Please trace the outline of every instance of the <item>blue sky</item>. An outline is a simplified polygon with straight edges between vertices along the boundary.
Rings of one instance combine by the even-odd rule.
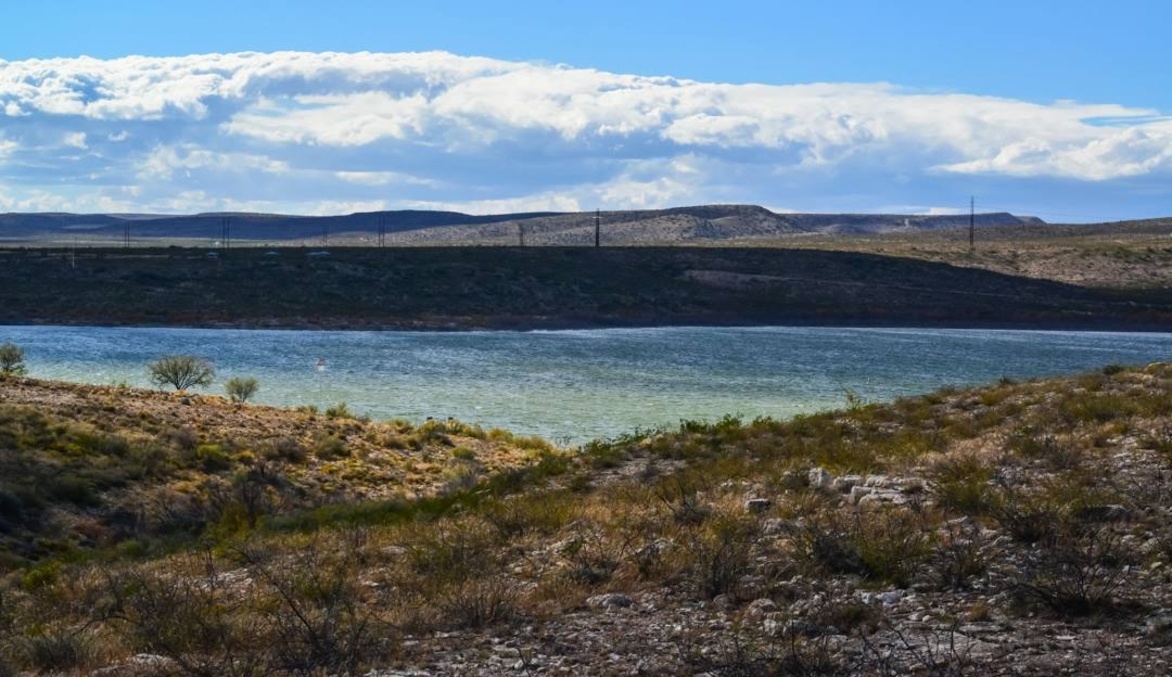
[[[0,51],[0,211],[209,211],[229,208],[320,214],[383,208],[449,208],[470,211],[660,207],[707,202],[744,202],[793,211],[929,212],[963,210],[972,194],[983,208],[1039,215],[1052,221],[1092,221],[1172,214],[1172,61],[1166,55],[1172,5],[1161,0],[1097,2],[879,2],[517,2],[201,1],[4,1]]]

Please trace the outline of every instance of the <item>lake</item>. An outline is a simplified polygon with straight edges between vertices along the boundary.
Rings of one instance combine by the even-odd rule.
[[[1003,377],[1018,379],[1086,371],[1114,363],[1135,364],[1168,359],[1172,352],[1172,334],[913,329],[793,328],[661,328],[512,332],[373,332],[0,326],[0,342],[11,341],[24,348],[30,376],[88,383],[149,386],[146,363],[165,353],[190,353],[209,359],[217,370],[216,384],[205,391],[222,395],[224,381],[233,376],[252,376],[261,382],[256,402],[283,406],[347,404],[351,411],[377,419],[447,417],[527,434],[536,434],[564,443],[677,424],[682,419],[717,419],[724,415],[784,417],[844,406],[848,391],[872,402],[928,392],[942,387],[985,384]]]

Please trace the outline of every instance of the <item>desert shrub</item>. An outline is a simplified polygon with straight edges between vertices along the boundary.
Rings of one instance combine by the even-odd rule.
[[[187,427],[179,427],[165,430],[159,434],[160,441],[180,451],[188,452],[193,451],[199,442],[199,437],[194,431]]]
[[[619,566],[624,554],[618,549],[614,549],[604,534],[597,529],[583,525],[576,529],[572,537],[564,541],[559,553],[566,562],[565,574],[568,579],[576,583],[587,586],[594,586],[610,580]]]
[[[1094,423],[1105,423],[1140,413],[1141,409],[1141,404],[1133,398],[1122,394],[1108,393],[1082,394],[1082,396],[1068,399],[1063,404],[1063,413],[1067,418],[1077,422]]]
[[[154,443],[132,447],[129,454],[130,468],[129,472],[136,478],[151,477],[158,477],[167,473],[173,466],[173,460],[168,451]]]
[[[31,568],[21,577],[21,589],[32,592],[52,586],[60,579],[63,566],[59,561],[49,561]]]
[[[492,563],[494,555],[493,540],[490,532],[478,522],[459,521],[445,523],[423,524],[405,533],[406,560],[415,574],[436,583],[457,582],[473,578]]]
[[[476,453],[471,449],[464,447],[456,447],[451,451],[453,459],[464,461],[476,461]]]
[[[1039,604],[1062,616],[1081,616],[1113,609],[1117,604],[1116,594],[1136,562],[1133,554],[1125,547],[1121,536],[1109,527],[1083,528],[1064,522],[1049,538],[1028,551],[1016,578],[1015,589],[1018,600],[1031,607]]]
[[[906,588],[931,555],[933,543],[932,533],[921,516],[903,508],[891,507],[869,512],[857,512],[848,518],[837,516],[812,520],[799,534],[798,545],[799,555],[832,573],[860,575],[866,582],[875,585],[889,584]]]
[[[256,622],[241,623],[234,615],[241,611],[244,601],[227,585],[223,569],[210,552],[204,551],[185,556],[174,562],[175,572],[162,573],[143,567],[130,567],[107,573],[105,581],[105,598],[101,603],[106,620],[132,650],[164,656],[174,661],[181,673],[196,675],[260,675],[266,657],[263,637]]]
[[[931,472],[931,485],[939,505],[946,510],[958,512],[969,515],[982,515],[988,513],[993,506],[995,496],[990,482],[994,473],[991,467],[972,454],[952,454],[934,465]]]
[[[629,452],[623,445],[599,440],[592,440],[581,447],[581,454],[591,468],[600,470],[617,467],[628,457]]]
[[[350,451],[346,444],[339,436],[332,434],[323,434],[314,441],[313,452],[319,458],[328,460],[346,457],[350,455]]]
[[[932,550],[932,536],[919,517],[906,510],[892,508],[863,515],[856,521],[853,536],[865,572],[864,579],[877,584],[890,584],[899,587],[907,587],[920,566],[927,560]]]
[[[194,459],[204,471],[211,473],[223,471],[231,468],[233,463],[231,454],[225,450],[218,444],[201,444],[196,447],[193,453]]]
[[[61,630],[47,632],[25,639],[23,643],[28,664],[37,671],[43,673],[63,673],[77,670],[86,664],[90,654],[89,647],[84,637],[74,632]]]
[[[362,560],[361,553],[365,531],[353,530],[342,535],[343,543],[332,543],[316,538],[296,549],[289,560],[272,558],[258,547],[238,551],[252,579],[262,583],[262,592],[276,608],[263,616],[261,622],[269,639],[269,667],[298,674],[356,674],[365,663],[385,655],[390,643],[389,630],[376,615],[363,596],[364,587],[360,578]]]
[[[1069,439],[1048,432],[1044,433],[1025,428],[1018,431],[1011,439],[1009,444],[1010,448],[1026,458],[1043,462],[1050,468],[1056,470],[1068,470],[1076,468],[1081,464],[1084,456],[1083,452]]]
[[[991,514],[1000,527],[1021,543],[1030,544],[1046,541],[1054,536],[1056,527],[1063,518],[1061,507],[1049,496],[1028,494],[1012,487],[1003,485],[996,492]]]
[[[450,496],[467,492],[477,487],[483,474],[483,469],[479,464],[466,462],[462,462],[454,467],[447,469],[444,474],[444,481],[439,490],[440,495]]]
[[[22,348],[10,342],[6,342],[0,345],[0,377],[6,377],[21,376],[25,374],[27,370],[24,362],[24,352]]]
[[[666,507],[674,522],[679,525],[700,525],[712,515],[712,508],[704,500],[697,484],[679,475],[677,475],[659,484],[656,490],[656,494],[662,505]]]
[[[743,576],[749,572],[752,548],[759,535],[759,528],[756,521],[728,515],[716,518],[689,543],[687,555],[691,561],[691,580],[696,590],[702,597],[710,599],[722,594],[735,593]]]
[[[207,361],[192,355],[168,355],[159,358],[148,365],[148,370],[151,382],[161,387],[170,386],[179,392],[197,386],[204,387],[211,384],[215,374],[214,369]]]
[[[393,631],[374,610],[386,607],[380,593],[362,584],[359,574],[366,562],[360,540],[348,532],[330,539],[316,538],[276,550],[247,544],[227,551],[233,561],[231,569],[207,550],[174,558],[165,572],[144,566],[127,567],[106,573],[98,611],[131,650],[163,656],[175,662],[172,672],[192,675],[359,674],[362,668],[385,657],[393,643]]]
[[[790,628],[780,638],[764,643],[746,636],[739,630],[727,634],[714,650],[698,650],[690,637],[685,635],[678,640],[681,644],[679,652],[690,674],[720,675],[733,677],[766,675],[771,676],[812,676],[819,675],[830,676],[858,674],[842,655],[831,633],[805,633]]]
[[[231,401],[239,404],[243,404],[249,400],[255,395],[259,388],[259,383],[255,378],[249,377],[231,377],[225,384],[225,390]]]
[[[992,547],[991,539],[985,536],[979,523],[964,518],[947,523],[936,541],[934,550],[929,560],[930,575],[937,586],[942,589],[966,589],[974,579],[984,574],[992,557],[990,551]]]
[[[325,416],[330,419],[351,419],[356,417],[354,415],[349,409],[345,401],[330,406],[325,409]]]
[[[440,598],[438,605],[445,621],[451,628],[481,628],[492,624],[510,620],[517,615],[517,593],[513,585],[499,575],[491,577],[468,579],[450,586]]]
[[[302,444],[294,438],[282,437],[272,440],[269,446],[263,450],[266,458],[275,459],[280,459],[292,463],[300,463],[305,461],[308,456],[308,452]]]
[[[510,497],[495,501],[483,506],[481,513],[486,521],[495,529],[500,540],[505,541],[527,533],[552,534],[566,524],[574,514],[574,504],[564,491],[550,491],[548,492],[534,492],[527,495]]]

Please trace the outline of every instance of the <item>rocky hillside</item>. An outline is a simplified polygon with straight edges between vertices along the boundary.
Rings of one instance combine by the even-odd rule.
[[[353,416],[343,402],[321,411],[308,407],[292,410],[235,404],[220,396],[48,382],[0,376],[0,571],[52,557],[131,546],[139,550],[212,532],[255,526],[258,519],[373,501],[407,501],[437,495],[486,477],[538,464],[555,449],[543,440],[446,421],[429,421],[417,426],[404,421],[374,422]]]
[[[74,674],[364,674],[384,676],[498,674],[929,675],[1164,675],[1172,652],[1172,365],[1113,367],[1076,377],[948,391],[873,405],[849,396],[844,410],[783,421],[726,418],[559,451],[545,448],[533,470],[488,474],[410,499],[347,501],[345,509],[266,505],[250,520],[225,517],[244,507],[229,507],[208,527],[162,549],[77,539],[65,549],[31,552],[32,566],[12,562],[0,589],[0,670]],[[214,400],[20,381],[1,384],[3,458],[20,458],[2,476],[53,465],[79,475],[155,452],[192,487],[223,472],[185,460],[184,449],[159,440],[159,423],[191,425],[196,449],[250,419],[284,420],[279,436],[347,421],[310,421],[307,412],[241,411]],[[346,478],[325,470],[318,449],[284,462],[346,485],[365,470],[380,472],[380,447],[420,466],[440,457],[443,447],[384,444],[396,431],[359,423],[328,455],[349,461]],[[42,493],[41,513],[91,516],[78,533],[106,533],[107,503],[156,480],[147,475],[95,490],[82,510],[68,494]],[[481,459],[477,435],[449,431],[448,458]],[[253,458],[219,447],[236,469],[256,468],[270,432],[256,426]],[[45,477],[16,475],[20,486],[36,487]],[[74,425],[64,411],[96,412]]]

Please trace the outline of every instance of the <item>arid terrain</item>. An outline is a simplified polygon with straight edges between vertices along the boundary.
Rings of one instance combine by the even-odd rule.
[[[288,410],[233,402],[213,394],[65,384],[0,374],[0,674],[128,675],[691,675],[1165,675],[1172,650],[1172,365],[1157,363],[1039,381],[999,383],[872,404],[848,393],[841,410],[786,420],[683,421],[678,429],[646,431],[569,448],[455,421],[368,421],[338,405]],[[1056,226],[1025,221],[980,227],[970,248],[967,227],[790,231],[681,241],[669,247],[555,246],[530,239],[525,247],[17,247],[0,250],[0,323],[417,328],[807,323],[1168,329],[1172,316],[1168,220],[1092,226]],[[686,232],[696,214],[668,214],[655,232]]]
[[[6,557],[0,591],[0,670],[15,672],[118,675],[245,674],[493,675],[498,674],[1163,675],[1172,656],[1172,366],[1155,364],[1043,381],[999,384],[874,404],[849,399],[844,410],[783,421],[726,419],[564,449],[448,421],[415,426],[357,421],[343,411],[280,410],[229,403],[221,398],[6,378],[0,382],[0,502]]]

